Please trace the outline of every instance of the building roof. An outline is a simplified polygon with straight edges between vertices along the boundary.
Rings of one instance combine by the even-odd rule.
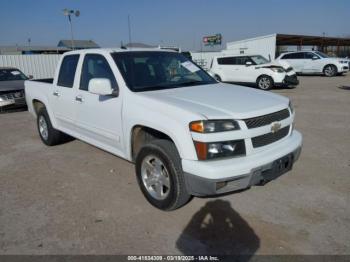
[[[91,40],[74,40],[73,42],[75,50],[76,49],[80,49],[95,48],[99,48],[100,46],[93,41]],[[71,40],[60,40],[58,44],[58,47],[65,47],[71,49],[73,49],[72,42]]]
[[[350,38],[331,37],[321,36],[315,36],[299,35],[281,34],[277,34],[276,37],[276,45],[299,45],[308,46],[306,45],[313,46],[350,46]]]
[[[292,45],[301,46],[299,45],[308,46],[350,46],[350,38],[318,36],[300,35],[288,34],[281,34],[279,33],[267,35],[241,40],[226,43],[228,47],[231,43],[232,44],[244,43],[250,41],[254,41],[266,38],[276,38],[276,45],[279,46],[285,45],[286,46],[294,46]]]
[[[129,43],[125,45],[125,47],[130,48],[154,48],[155,46],[150,45],[142,43],[138,43],[137,42],[133,43]]]
[[[14,46],[0,46],[0,54],[10,53],[11,52],[55,52],[59,53],[60,52],[69,51],[70,49],[64,47],[48,46],[20,46],[16,45]]]

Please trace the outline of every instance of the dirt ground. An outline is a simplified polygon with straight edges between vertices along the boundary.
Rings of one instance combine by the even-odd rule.
[[[255,187],[246,191],[217,198],[194,198],[187,206],[172,212],[162,212],[148,204],[139,190],[134,173],[134,166],[130,163],[78,140],[54,147],[47,147],[39,140],[34,119],[27,111],[10,113],[0,115],[1,136],[0,143],[0,254],[205,254],[350,254],[350,73],[346,76],[331,78],[316,76],[300,76],[301,83],[296,89],[283,89],[272,91],[292,98],[296,109],[296,128],[304,135],[304,145],[301,157],[290,173],[262,187]],[[340,87],[349,86],[348,90]]]

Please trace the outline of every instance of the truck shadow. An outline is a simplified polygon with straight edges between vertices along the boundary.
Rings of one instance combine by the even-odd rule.
[[[260,246],[260,239],[246,221],[233,209],[228,201],[220,200],[208,201],[194,216],[179,237],[176,243],[176,247],[185,255],[217,255],[221,256],[230,255],[239,255],[239,261],[249,261]]]

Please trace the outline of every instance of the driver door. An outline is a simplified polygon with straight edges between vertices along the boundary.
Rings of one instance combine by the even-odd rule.
[[[120,93],[118,97],[112,96],[106,96],[94,94],[88,91],[89,81],[94,78],[102,78],[109,79],[113,88],[116,89],[118,88],[116,79],[110,65],[114,62],[111,58],[109,63],[106,57],[100,54],[86,54],[83,61],[82,70],[79,87],[76,94],[75,101],[78,109],[77,120],[77,127],[79,128],[79,132],[87,142],[92,142],[98,146],[99,145],[109,149],[119,155],[121,154],[123,148],[122,139],[122,121],[121,117],[122,111],[122,101]]]

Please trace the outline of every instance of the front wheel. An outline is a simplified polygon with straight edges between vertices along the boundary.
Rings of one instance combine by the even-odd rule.
[[[171,141],[165,140],[155,140],[150,143],[142,147],[142,148],[137,156],[135,168],[138,182],[142,192],[150,204],[162,210],[170,211],[178,208],[187,203],[191,196],[188,193],[186,187],[179,154],[175,146]]]
[[[332,65],[329,65],[325,66],[325,67],[323,71],[325,75],[325,76],[330,77],[336,76],[337,74],[337,70],[336,66]]]
[[[274,84],[273,81],[273,80],[270,76],[262,75],[264,76],[260,76],[257,80],[257,85],[260,89],[264,90],[268,90],[272,88]]]

